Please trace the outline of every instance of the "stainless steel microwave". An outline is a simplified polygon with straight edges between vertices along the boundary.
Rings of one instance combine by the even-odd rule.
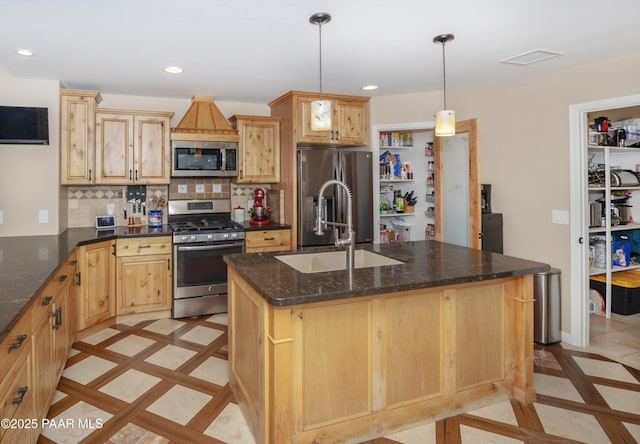
[[[182,141],[174,140],[172,143],[172,171],[171,175],[174,177],[207,177],[230,176],[237,176],[238,172],[238,142],[214,142],[192,141]]]

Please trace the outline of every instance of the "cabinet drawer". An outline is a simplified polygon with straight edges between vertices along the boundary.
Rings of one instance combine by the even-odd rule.
[[[290,249],[290,230],[265,230],[263,231],[250,231],[245,233],[246,251],[247,253],[258,252],[285,251]]]
[[[32,328],[31,310],[29,308],[21,317],[16,324],[2,341],[0,345],[0,376],[5,375],[10,367],[16,362],[22,351],[29,348]]]
[[[62,289],[58,280],[56,280],[56,275],[54,275],[47,283],[43,289],[38,293],[34,300],[31,310],[31,323],[30,327],[31,331],[35,331],[42,322],[53,314],[55,300]]]
[[[167,236],[163,236],[161,237],[145,237],[126,239],[118,239],[116,243],[116,257],[131,256],[161,254],[166,254],[171,252],[171,237]]]
[[[13,418],[22,405],[27,404],[31,402],[33,388],[31,381],[31,354],[26,350],[20,354],[20,358],[9,371],[6,376],[0,384],[0,418]],[[26,346],[30,346],[29,342]]]

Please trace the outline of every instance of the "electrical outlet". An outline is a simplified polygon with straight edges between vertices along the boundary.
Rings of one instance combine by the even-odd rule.
[[[3,212],[4,211],[0,210],[0,224],[3,224]]]
[[[111,203],[107,205],[107,215],[112,216],[114,215],[115,209],[115,204]]]
[[[185,184],[179,184],[178,187],[178,193],[187,193],[187,185]]]
[[[222,185],[220,184],[215,184],[214,182],[213,187],[213,192],[216,193],[221,193],[222,191]]]
[[[41,223],[48,223],[48,210],[39,210],[38,213],[38,222]]]
[[[204,193],[205,191],[205,185],[203,184],[196,184],[196,193]]]

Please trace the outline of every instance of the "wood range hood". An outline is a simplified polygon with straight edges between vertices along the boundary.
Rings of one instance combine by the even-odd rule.
[[[197,95],[192,96],[192,104],[176,127],[171,129],[171,140],[238,142],[239,138],[237,131],[231,125],[214,103],[213,96]]]

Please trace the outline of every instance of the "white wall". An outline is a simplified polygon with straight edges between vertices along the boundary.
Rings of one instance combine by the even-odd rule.
[[[59,82],[51,80],[28,80],[18,79],[0,69],[0,105],[11,106],[24,106],[47,107],[49,111],[49,145],[0,145],[0,209],[3,213],[3,222],[0,226],[0,236],[11,236],[57,234],[60,226],[59,195]],[[48,210],[48,223],[38,223],[38,210]]]
[[[570,294],[569,290],[570,250],[569,225],[558,225],[551,222],[552,209],[569,210],[569,136],[568,107],[572,104],[639,93],[640,53],[625,56],[489,89],[461,92],[454,90],[451,84],[447,94],[449,106],[456,110],[458,121],[475,116],[479,120],[480,182],[492,184],[492,211],[504,214],[504,250],[505,254],[547,263],[562,270],[562,330],[570,334]],[[440,95],[419,94],[374,98],[371,103],[372,124],[433,120],[433,114],[440,106]]]

